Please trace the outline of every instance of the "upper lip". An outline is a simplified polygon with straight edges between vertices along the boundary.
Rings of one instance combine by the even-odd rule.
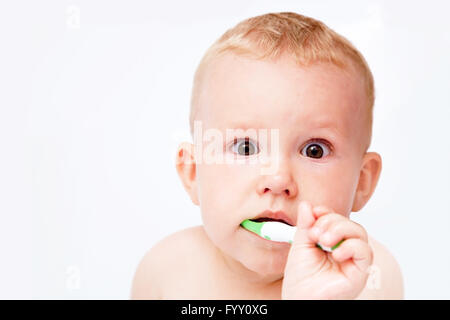
[[[252,219],[253,220],[259,219],[262,218],[268,218],[276,220],[281,220],[292,226],[296,225],[295,224],[295,223],[291,217],[283,211],[280,210],[278,211],[265,210]]]

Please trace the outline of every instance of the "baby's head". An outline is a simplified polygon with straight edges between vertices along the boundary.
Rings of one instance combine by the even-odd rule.
[[[374,87],[372,75],[364,58],[347,40],[316,20],[293,13],[278,13],[259,16],[245,20],[229,30],[208,49],[195,74],[191,105],[190,123],[194,144],[182,143],[177,153],[177,169],[184,186],[195,204],[200,206],[205,230],[211,240],[237,270],[247,270],[267,279],[275,280],[282,277],[290,245],[261,239],[239,226],[243,220],[259,217],[266,210],[285,212],[284,220],[295,225],[299,201],[306,200],[313,205],[324,205],[345,216],[362,208],[373,194],[381,169],[381,158],[377,153],[367,152],[371,139]],[[202,132],[214,129],[225,139],[220,144],[224,159],[248,160],[266,153],[265,163],[232,162],[210,163],[201,160],[202,154],[194,151],[194,145],[206,147],[209,140],[194,133],[194,123],[200,123]],[[271,130],[278,129],[276,150],[268,150],[267,144],[260,143],[257,133],[261,129],[267,129],[268,145],[273,146]],[[261,174],[261,168],[276,162],[278,166],[269,174]],[[231,137],[226,132],[230,129],[239,129]]]

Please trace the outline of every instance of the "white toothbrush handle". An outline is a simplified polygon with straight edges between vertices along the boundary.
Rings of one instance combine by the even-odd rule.
[[[273,221],[264,222],[261,228],[260,235],[265,238],[269,240],[283,242],[287,242],[292,243],[294,239],[295,233],[297,228],[295,226],[291,226],[283,223]],[[328,252],[332,252],[332,248],[319,245],[321,249]]]
[[[296,231],[296,227],[285,224],[284,223],[267,221],[263,225],[261,229],[261,236],[265,238],[273,241],[288,242],[293,243],[294,237]]]

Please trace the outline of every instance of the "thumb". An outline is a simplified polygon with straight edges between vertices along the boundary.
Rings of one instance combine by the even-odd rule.
[[[324,252],[323,252],[317,248],[315,242],[309,238],[308,233],[309,229],[314,225],[316,219],[313,213],[312,205],[309,202],[303,201],[299,203],[297,219],[297,228],[292,245],[289,253],[285,270],[285,277],[288,283],[310,275],[317,270],[317,266],[323,262]]]
[[[315,248],[315,242],[310,239],[308,235],[308,231],[310,227],[314,225],[316,219],[313,213],[312,205],[306,201],[301,201],[298,206],[297,223],[297,229],[294,238],[293,244],[297,247],[304,247],[302,248],[308,247]]]
[[[316,219],[313,213],[312,205],[307,201],[301,201],[299,204],[298,208],[297,221],[297,226],[303,229],[307,229],[311,227],[314,223]]]

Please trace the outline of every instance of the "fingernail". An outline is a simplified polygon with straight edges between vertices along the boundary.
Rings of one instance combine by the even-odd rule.
[[[316,227],[314,227],[311,229],[311,233],[317,238],[319,238],[322,232],[320,228]]]
[[[325,232],[322,236],[322,240],[326,242],[329,242],[332,238],[332,234],[329,232]]]
[[[302,201],[300,204],[301,207],[302,205],[302,210],[307,210],[309,209],[309,205],[307,201]]]

